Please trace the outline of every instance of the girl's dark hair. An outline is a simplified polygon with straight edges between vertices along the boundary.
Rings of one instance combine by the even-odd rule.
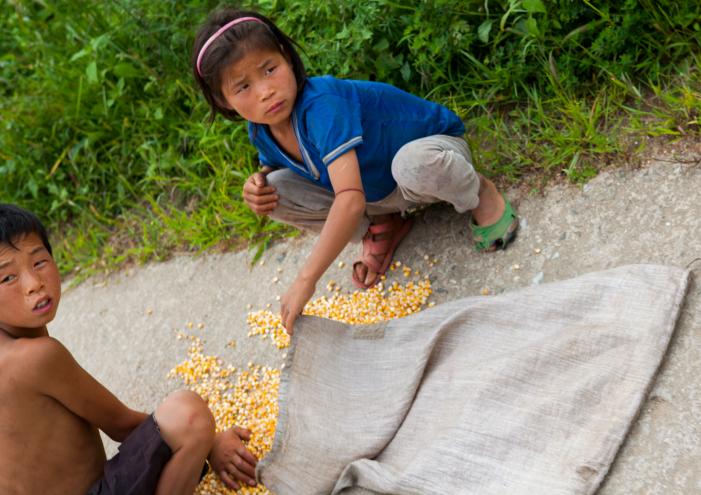
[[[32,233],[36,234],[40,237],[43,244],[50,254],[52,254],[52,249],[48,239],[47,233],[43,225],[35,215],[14,205],[8,204],[0,204],[0,245],[8,245],[17,250],[15,243],[22,237]]]
[[[287,58],[294,71],[298,94],[302,91],[306,77],[304,65],[294,46],[298,44],[283,33],[266,17],[256,12],[225,8],[213,12],[197,33],[193,47],[192,60],[193,74],[211,108],[211,122],[219,114],[230,120],[236,120],[241,118],[235,111],[224,106],[225,98],[221,91],[223,70],[243,57],[251,49],[261,49],[277,51]],[[197,68],[197,58],[202,47],[213,34],[227,23],[242,17],[254,17],[264,22],[245,21],[233,26],[220,35],[207,49],[200,63],[200,73]]]

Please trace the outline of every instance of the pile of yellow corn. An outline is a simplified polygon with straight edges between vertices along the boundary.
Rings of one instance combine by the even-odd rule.
[[[247,444],[247,448],[259,459],[271,450],[278,414],[278,394],[280,379],[280,370],[248,363],[248,369],[238,371],[230,366],[225,366],[220,357],[204,355],[202,338],[181,333],[177,337],[191,341],[187,359],[171,370],[170,376],[181,378],[187,387],[202,396],[207,402],[215,418],[218,431],[224,431],[236,425],[248,428],[251,432],[251,439]],[[224,485],[214,473],[209,473],[197,488],[196,495],[215,495],[236,493]],[[244,494],[266,494],[270,493],[263,485],[254,488],[244,487],[238,492]]]
[[[172,370],[170,375],[180,377],[187,387],[201,395],[207,401],[216,421],[218,431],[223,431],[237,424],[252,431],[251,439],[247,444],[248,449],[260,459],[272,448],[278,413],[278,394],[280,379],[280,370],[248,363],[248,370],[239,370],[225,365],[219,357],[204,355],[202,338],[181,332],[177,338],[191,340],[187,359]],[[330,297],[322,296],[312,300],[305,307],[304,314],[320,316],[352,324],[366,324],[406,316],[420,310],[432,293],[430,279],[426,278],[408,281],[404,286],[395,281],[385,287],[386,280],[371,289],[344,294],[334,282],[330,282],[326,289],[333,293]],[[249,337],[258,335],[270,339],[279,350],[288,347],[290,340],[281,324],[279,316],[265,310],[248,313]],[[236,493],[224,485],[215,474],[210,473],[199,485],[196,495],[219,495]],[[270,493],[263,485],[253,488],[244,485],[237,493],[250,495]],[[391,267],[392,272],[401,267],[404,277],[417,276],[410,268],[396,261]]]

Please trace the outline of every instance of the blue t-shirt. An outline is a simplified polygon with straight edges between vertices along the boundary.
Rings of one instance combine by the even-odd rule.
[[[327,168],[334,160],[351,149],[355,148],[360,168],[361,178],[367,201],[377,201],[385,197],[395,189],[396,185],[391,173],[391,162],[400,147],[412,140],[438,134],[461,136],[465,131],[464,125],[457,115],[445,107],[418,97],[384,83],[336,79],[330,76],[308,78],[302,92],[298,96],[291,115],[291,120],[303,160],[300,162],[282,150],[273,137],[267,125],[249,123],[249,138],[258,151],[261,164],[277,168],[286,167],[325,188],[332,190]]]

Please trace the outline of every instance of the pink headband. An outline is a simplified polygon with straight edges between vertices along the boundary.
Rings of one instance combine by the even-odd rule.
[[[196,63],[196,68],[198,73],[202,78],[201,67],[201,62],[204,54],[209,46],[221,35],[227,30],[233,26],[237,24],[242,22],[249,21],[257,22],[262,24],[267,25],[265,22],[258,18],[248,16],[250,17],[243,17],[237,18],[229,22],[223,26],[212,35],[204,44],[199,52]]]

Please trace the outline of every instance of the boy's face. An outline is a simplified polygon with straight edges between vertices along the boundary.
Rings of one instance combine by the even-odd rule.
[[[60,278],[56,264],[37,234],[32,233],[12,241],[18,249],[6,244],[0,244],[0,329],[14,337],[36,337],[46,334],[46,325],[55,317],[61,294]]]

